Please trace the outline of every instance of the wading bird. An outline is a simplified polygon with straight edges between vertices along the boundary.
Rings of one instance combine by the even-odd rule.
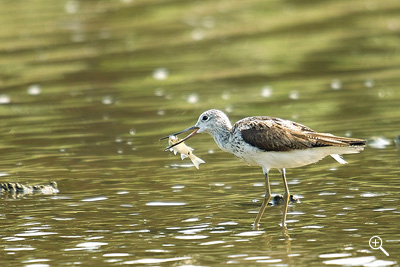
[[[211,135],[217,144],[222,150],[233,154],[251,165],[256,165],[261,166],[264,174],[266,192],[260,209],[254,223],[254,227],[258,228],[259,223],[271,197],[271,193],[268,174],[271,169],[278,169],[282,176],[285,191],[284,196],[284,207],[282,219],[282,226],[286,227],[286,220],[287,208],[290,196],[286,178],[286,174],[285,169],[299,167],[313,163],[318,161],[329,155],[335,159],[338,163],[343,164],[347,163],[339,154],[346,154],[357,153],[363,150],[366,141],[361,139],[334,136],[328,133],[320,133],[313,130],[308,127],[298,123],[278,118],[265,116],[260,116],[248,117],[238,121],[232,126],[228,117],[220,110],[212,109],[201,114],[196,124],[182,131],[172,134],[173,136],[189,131],[193,131],[186,137],[179,142],[167,147],[166,150],[181,143],[199,133],[207,133]]]

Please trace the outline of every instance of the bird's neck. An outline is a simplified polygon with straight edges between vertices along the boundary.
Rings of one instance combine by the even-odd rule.
[[[230,143],[231,129],[232,127],[229,122],[229,124],[224,124],[219,127],[213,129],[210,133],[210,135],[212,135],[215,141],[220,148],[221,149],[225,151],[230,152],[229,146],[230,148]]]

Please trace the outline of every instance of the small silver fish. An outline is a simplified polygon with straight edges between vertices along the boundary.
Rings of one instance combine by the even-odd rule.
[[[173,151],[175,155],[179,152],[181,154],[181,158],[182,160],[188,157],[189,157],[192,162],[197,169],[199,169],[199,165],[202,163],[205,163],[205,161],[204,161],[193,154],[192,152],[194,149],[190,147],[189,147],[183,142],[171,148],[170,151]],[[180,141],[181,140],[177,137],[172,135],[170,136],[169,137],[169,145],[172,145]]]

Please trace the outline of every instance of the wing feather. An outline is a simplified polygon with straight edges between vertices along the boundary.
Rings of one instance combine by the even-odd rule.
[[[239,121],[232,127],[240,129],[243,140],[253,146],[265,151],[288,151],[298,149],[303,149],[328,146],[340,146],[344,147],[355,146],[365,146],[365,140],[334,136],[328,133],[319,133],[304,125],[287,120],[271,117],[258,117],[250,117]]]

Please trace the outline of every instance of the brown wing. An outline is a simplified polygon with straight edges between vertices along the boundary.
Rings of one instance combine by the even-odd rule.
[[[233,126],[240,130],[243,140],[253,146],[266,151],[288,151],[296,149],[304,149],[316,147],[331,146],[357,146],[366,144],[364,140],[334,136],[330,134],[316,132],[306,126],[291,121],[270,117],[249,117],[238,122]]]

